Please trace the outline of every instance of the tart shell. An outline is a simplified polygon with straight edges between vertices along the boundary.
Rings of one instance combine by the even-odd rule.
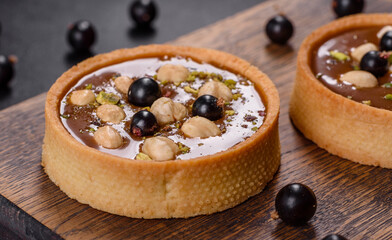
[[[204,214],[209,214],[230,208],[259,193],[273,177],[280,164],[280,148],[278,128],[279,104],[278,92],[268,77],[246,61],[227,53],[209,49],[163,45],[151,45],[128,49],[122,49],[90,58],[71,68],[58,79],[48,92],[45,109],[45,133],[42,156],[42,166],[52,181],[71,198],[97,209],[115,214],[138,218],[157,218],[188,217]],[[108,154],[82,144],[70,135],[61,122],[59,108],[61,100],[70,88],[76,84],[78,80],[87,74],[107,66],[138,58],[161,57],[166,55],[188,57],[196,61],[205,62],[232,72],[240,74],[253,82],[266,107],[266,115],[263,125],[251,137],[223,152],[187,160],[176,160],[160,162],[127,159]]]
[[[392,168],[392,111],[373,107],[353,101],[330,90],[317,79],[311,69],[310,64],[312,60],[312,51],[316,46],[337,35],[356,28],[392,25],[392,14],[359,14],[334,21],[316,30],[304,40],[300,48],[297,59],[297,69],[295,81],[290,103],[290,115],[294,124],[306,137],[314,142],[320,147],[335,155],[366,165],[380,166],[386,168]]]

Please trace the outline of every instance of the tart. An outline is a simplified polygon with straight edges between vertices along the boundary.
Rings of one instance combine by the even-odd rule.
[[[387,96],[392,96],[392,88],[389,87],[392,81],[392,75],[388,67],[388,59],[390,55],[390,50],[382,52],[379,46],[379,42],[385,32],[392,29],[392,14],[360,14],[336,20],[314,31],[303,42],[298,53],[296,77],[290,103],[290,115],[294,124],[306,137],[314,142],[320,147],[335,155],[362,164],[392,168],[392,100]],[[374,67],[381,67],[376,69],[382,73],[374,71]],[[368,68],[369,63],[373,64],[372,68]]]
[[[209,49],[163,45],[150,45],[129,49],[122,49],[88,59],[67,71],[58,79],[48,92],[45,108],[45,133],[42,156],[42,166],[49,177],[69,197],[103,211],[135,218],[182,218],[222,211],[232,207],[259,193],[273,177],[280,164],[280,147],[278,129],[279,103],[278,92],[268,77],[246,61],[227,53]],[[196,68],[209,65],[207,69],[214,68],[242,79],[234,88],[240,91],[240,86],[252,85],[255,92],[250,97],[260,99],[264,107],[258,112],[259,116],[244,117],[243,121],[249,121],[247,129],[252,132],[228,147],[216,151],[212,145],[204,155],[197,151],[207,139],[219,149],[221,137],[229,131],[231,117],[241,114],[235,112],[234,102],[238,102],[239,109],[249,104],[247,95],[237,100],[219,87],[214,91],[198,89],[195,84],[207,74],[213,84],[232,87],[235,82],[227,81],[218,74],[195,71],[189,64]],[[207,116],[194,116],[190,112],[194,106],[173,102],[177,99],[170,94],[171,89],[176,89],[175,97],[181,92],[198,95],[196,90],[212,94],[206,101],[218,93],[220,106],[225,109],[223,120],[209,120]],[[145,106],[145,102],[132,95],[139,83],[148,85],[149,92],[157,82],[161,90],[156,99]],[[85,115],[72,115],[66,111],[71,109],[75,113],[88,110],[92,108],[89,118],[94,129],[88,130],[85,125],[80,131],[86,138],[80,137],[72,126],[71,118],[76,121]],[[171,106],[173,113],[169,118],[160,112],[168,108],[155,106]],[[150,123],[144,119],[152,119],[154,115],[159,121],[144,129]],[[122,67],[125,72],[136,76],[127,76],[117,69]],[[166,150],[157,154],[151,148]],[[129,146],[138,144],[135,153]],[[97,84],[97,79],[104,79],[101,85]],[[157,65],[147,66],[154,61]],[[190,138],[195,144],[187,143]],[[173,62],[181,64],[164,64]],[[168,127],[175,130],[166,131]]]

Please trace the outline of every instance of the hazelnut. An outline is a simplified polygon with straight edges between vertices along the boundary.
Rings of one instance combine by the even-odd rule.
[[[377,34],[377,36],[380,40],[386,32],[391,31],[392,31],[392,26],[388,25],[386,26],[384,26]]]
[[[179,84],[187,79],[187,78],[189,74],[189,70],[185,67],[181,65],[166,64],[159,68],[158,72],[157,73],[157,79],[162,82],[171,82],[175,84]]]
[[[224,83],[217,81],[210,81],[206,83],[199,89],[198,96],[207,95],[205,94],[211,95],[217,98],[222,98],[227,102],[231,101],[231,100],[233,97],[233,95],[229,87],[224,84]]]
[[[372,43],[365,43],[352,50],[351,55],[354,61],[359,62],[360,62],[362,58],[367,52],[372,51],[377,51],[378,49],[378,47]]]
[[[122,76],[115,78],[114,83],[116,88],[122,93],[127,94],[130,86],[132,84],[133,80],[127,76]]]
[[[153,113],[156,118],[159,125],[165,125],[182,119],[186,116],[187,112],[187,110],[185,106],[180,103],[174,102],[169,98],[165,97],[162,97],[153,102],[150,111]]]
[[[360,70],[356,70],[354,71],[350,71],[342,75],[341,74],[340,80],[343,81],[348,82],[360,88],[368,88],[377,86],[378,84],[377,78],[369,72]]]
[[[184,134],[186,136],[191,138],[198,137],[205,138],[218,135],[222,132],[220,130],[215,123],[207,119],[207,118],[197,116],[189,119],[182,125],[181,130]]]
[[[124,111],[123,110],[123,109],[116,105],[109,104],[106,104],[99,106],[96,111],[97,115],[102,121],[107,122],[111,122],[116,124],[121,122],[125,117],[126,116]]]
[[[95,100],[95,95],[92,90],[77,90],[72,92],[70,97],[69,99],[72,104],[81,106],[89,104],[94,102]]]
[[[114,127],[109,126],[105,126],[97,129],[97,130],[94,134],[94,138],[97,143],[101,146],[105,148],[113,149],[118,148],[122,145],[122,138],[118,131],[113,128]]]
[[[171,160],[175,159],[176,155],[180,152],[179,148],[176,143],[170,139],[165,137],[157,136],[159,137],[154,137],[146,139],[144,143],[142,148],[142,152],[148,155],[151,159],[160,161]]]

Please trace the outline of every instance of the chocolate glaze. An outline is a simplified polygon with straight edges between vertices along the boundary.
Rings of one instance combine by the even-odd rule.
[[[392,93],[392,88],[386,88],[382,87],[383,84],[392,82],[392,73],[390,72],[379,78],[378,79],[378,86],[373,88],[357,88],[354,86],[338,80],[342,74],[354,70],[354,66],[358,66],[360,63],[355,63],[352,59],[343,62],[335,60],[329,55],[329,51],[337,50],[350,56],[351,49],[352,49],[368,42],[373,43],[377,46],[379,46],[379,40],[377,37],[377,33],[383,26],[378,27],[355,29],[333,37],[317,46],[312,51],[313,56],[312,57],[313,61],[311,65],[313,72],[324,85],[334,92],[358,102],[371,101],[371,106],[388,110],[392,110],[392,101],[390,100],[384,99],[384,95]]]
[[[108,153],[132,159],[139,153],[144,140],[130,134],[130,123],[132,115],[143,108],[128,104],[126,93],[122,94],[115,89],[113,79],[119,75],[125,75],[135,79],[145,76],[154,76],[159,67],[167,63],[183,65],[191,71],[200,71],[221,74],[224,79],[232,79],[238,82],[232,93],[241,93],[243,97],[231,101],[230,105],[225,106],[225,110],[233,110],[237,113],[232,116],[225,115],[225,117],[214,122],[224,131],[220,136],[205,138],[186,138],[176,126],[175,122],[160,130],[159,135],[168,137],[174,141],[190,148],[189,152],[178,155],[177,159],[187,159],[212,154],[223,151],[243,141],[254,133],[252,128],[261,126],[265,116],[265,108],[257,92],[250,81],[238,75],[205,63],[198,63],[190,59],[173,57],[164,59],[152,58],[133,60],[103,68],[84,77],[64,96],[60,107],[61,119],[65,127],[72,136],[85,145],[95,148]],[[75,90],[85,89],[88,84],[92,84],[92,89],[96,95],[101,91],[122,95],[120,102],[127,116],[120,124],[102,123],[95,113],[96,106],[75,106],[68,102],[68,95]],[[191,106],[197,97],[184,91],[183,87],[188,85],[197,90],[205,81],[197,78],[193,83],[184,82],[178,87],[172,84],[161,85],[162,95],[184,104],[188,107],[188,117],[176,124],[181,124],[191,117]],[[123,136],[124,144],[119,149],[108,149],[98,146],[93,137],[93,130],[105,125],[111,125]],[[251,116],[251,121],[247,120]]]

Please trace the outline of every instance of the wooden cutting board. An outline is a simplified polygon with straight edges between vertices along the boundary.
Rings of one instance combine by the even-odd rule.
[[[213,239],[320,239],[330,233],[339,233],[350,239],[392,239],[392,170],[359,165],[332,155],[319,148],[293,127],[288,115],[288,104],[296,67],[296,53],[304,37],[318,27],[335,19],[328,0],[277,0],[266,2],[212,25],[201,29],[175,40],[171,44],[196,46],[213,48],[229,52],[247,60],[269,75],[278,88],[281,99],[280,132],[282,148],[282,164],[274,179],[262,193],[233,208],[220,213],[186,219],[152,220],[135,219],[113,215],[96,210],[70,199],[53,184],[44,173],[40,165],[41,157],[41,146],[44,133],[44,107],[45,93],[0,112],[0,213],[0,222],[23,238],[48,239]],[[277,192],[285,185],[294,182],[301,182],[313,188],[318,200],[318,207],[315,215],[308,225],[297,227],[288,226],[279,220],[272,220],[270,216],[274,209],[274,199]],[[288,46],[278,46],[270,44],[265,35],[264,28],[267,19],[276,14],[278,10],[286,13],[295,25],[295,35]],[[368,2],[365,12],[386,12],[392,10],[392,2],[387,0],[373,0]]]

